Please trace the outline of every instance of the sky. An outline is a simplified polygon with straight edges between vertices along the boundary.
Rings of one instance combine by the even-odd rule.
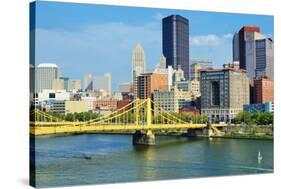
[[[90,73],[97,76],[102,75],[106,72],[111,72],[112,76],[112,86],[113,90],[118,90],[118,83],[129,82],[131,79],[131,64],[132,52],[138,41],[143,47],[145,52],[147,68],[151,70],[158,64],[162,53],[162,18],[174,14],[178,14],[189,19],[190,51],[190,59],[211,59],[214,67],[219,68],[224,64],[232,61],[232,40],[233,34],[243,26],[247,25],[254,26],[259,26],[263,34],[269,37],[274,37],[273,28],[273,16],[241,14],[180,10],[149,8],[143,8],[120,6],[51,2],[37,1],[36,10],[36,47],[35,62],[37,66],[40,63],[54,63],[58,65],[63,75],[72,79],[79,79],[83,81],[83,75]]]

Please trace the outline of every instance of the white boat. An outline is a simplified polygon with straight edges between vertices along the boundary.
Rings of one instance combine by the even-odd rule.
[[[258,161],[260,162],[263,158],[261,155],[260,151],[258,154]]]

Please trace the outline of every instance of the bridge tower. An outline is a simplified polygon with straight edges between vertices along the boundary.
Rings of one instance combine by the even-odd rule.
[[[151,129],[147,129],[147,130],[142,132],[141,130],[137,130],[133,136],[133,145],[155,145],[155,136],[153,133]],[[146,126],[149,128],[151,128],[152,122],[152,115],[151,100],[149,97],[146,101]],[[138,118],[139,114],[138,112],[138,108],[136,108],[136,122],[134,123],[138,123]],[[138,100],[137,101],[138,103]]]

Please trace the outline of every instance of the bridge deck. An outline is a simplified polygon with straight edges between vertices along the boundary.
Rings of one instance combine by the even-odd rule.
[[[62,134],[80,133],[103,132],[126,131],[147,130],[157,130],[180,129],[189,129],[202,128],[206,127],[206,124],[194,124],[190,123],[186,124],[161,124],[141,125],[130,124],[124,125],[119,124],[113,125],[82,125],[87,123],[67,122],[32,122],[30,126],[30,133],[34,135]],[[216,127],[221,126],[226,126],[224,125],[211,125]],[[79,124],[81,125],[76,125]]]

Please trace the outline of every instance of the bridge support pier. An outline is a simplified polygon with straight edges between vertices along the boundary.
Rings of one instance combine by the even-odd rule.
[[[153,131],[150,130],[146,131],[146,133],[142,133],[141,131],[136,131],[133,136],[133,145],[155,145],[155,135],[151,132]]]
[[[214,133],[210,122],[208,120],[208,122],[206,126],[207,127],[201,128],[188,129],[186,136],[197,137],[210,137],[214,135]]]

